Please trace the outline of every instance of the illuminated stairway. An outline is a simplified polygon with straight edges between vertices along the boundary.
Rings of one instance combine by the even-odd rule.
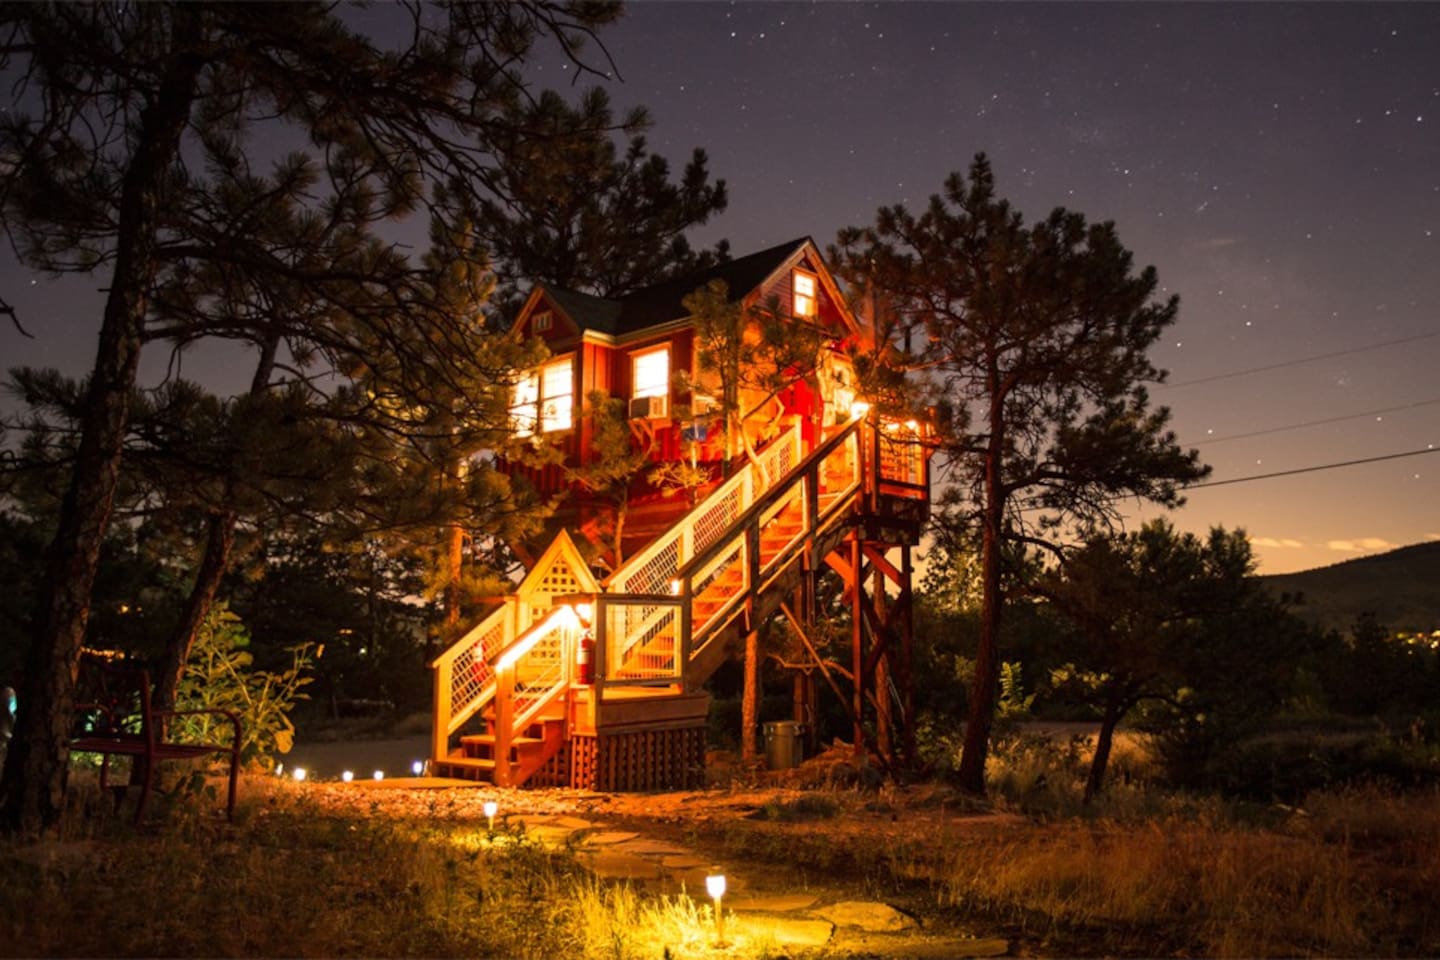
[[[705,697],[700,687],[745,635],[795,593],[803,571],[813,571],[870,509],[892,456],[880,453],[879,430],[857,417],[803,456],[799,425],[773,442],[674,525],[629,560],[601,587],[588,571],[568,535],[562,532],[503,605],[434,661],[435,703],[431,769],[437,774],[511,785],[532,782],[607,789],[606,784],[668,784],[703,749]],[[911,443],[920,470],[902,463],[906,476],[924,477],[923,454]],[[457,735],[476,716],[484,719],[486,733]],[[603,756],[608,730],[622,761]],[[577,659],[588,657],[594,676],[582,677]],[[658,780],[645,773],[647,763],[662,770]]]

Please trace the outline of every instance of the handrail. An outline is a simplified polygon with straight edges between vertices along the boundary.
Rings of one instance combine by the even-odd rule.
[[[783,467],[784,454],[789,453],[796,461],[800,440],[800,423],[795,423],[790,429],[764,448],[754,461],[748,461],[743,468],[723,483],[675,524],[639,553],[629,559],[609,579],[605,592],[648,592],[630,590],[633,581],[667,550],[676,550],[670,577],[698,550],[711,544],[696,544],[694,526],[697,519],[703,517],[738,493],[742,501],[754,501],[756,489],[765,490],[773,484],[771,477],[778,479],[794,469],[795,464]],[[719,532],[729,529],[736,520],[728,517]],[[746,504],[742,504],[739,512],[743,512]]]
[[[863,417],[856,417],[835,435],[827,439],[794,468],[790,482],[782,485],[777,484],[763,494],[732,522],[730,529],[740,528],[748,525],[758,516],[792,490],[795,483],[804,479],[804,475],[817,463],[821,462],[834,452],[851,434],[855,433],[863,422]],[[695,571],[716,555],[734,537],[723,537],[717,539],[702,552],[697,552],[675,575],[681,579],[693,575]]]

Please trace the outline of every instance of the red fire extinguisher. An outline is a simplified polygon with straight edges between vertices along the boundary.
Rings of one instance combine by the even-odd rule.
[[[594,685],[594,655],[595,641],[592,632],[587,629],[582,634],[578,643],[576,664],[577,668],[577,683],[581,685]]]

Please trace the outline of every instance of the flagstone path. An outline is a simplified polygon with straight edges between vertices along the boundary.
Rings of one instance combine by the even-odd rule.
[[[741,944],[748,939],[769,939],[779,946],[804,949],[832,945],[838,952],[901,958],[978,958],[1004,956],[1009,950],[1009,942],[1001,938],[939,939],[922,935],[916,919],[890,905],[875,901],[835,900],[836,892],[779,893],[749,890],[745,873],[727,869],[725,898],[727,937]],[[573,848],[580,863],[600,879],[630,882],[651,892],[670,896],[684,894],[698,900],[706,900],[706,876],[720,869],[680,844],[649,839],[634,831],[609,829],[604,823],[567,816],[525,813],[509,818],[508,824],[523,824],[525,832],[548,845]]]

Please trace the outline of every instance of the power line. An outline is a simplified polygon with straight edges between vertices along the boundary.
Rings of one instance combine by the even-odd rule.
[[[1308,473],[1398,459],[1440,452],[1440,447],[1431,446],[1423,449],[1372,457],[1311,466],[1257,475],[1191,484],[1182,488],[1187,490],[1221,486]]]
[[[1228,372],[1189,380],[1157,385],[1156,390],[1175,389],[1281,369],[1329,359],[1371,351],[1432,338],[1440,336],[1440,332],[1431,332],[1384,342],[1261,366]]]
[[[1440,403],[1440,397],[1408,404],[1313,420],[1243,433],[1192,441],[1185,445],[1194,446],[1218,443],[1266,435],[1304,428],[1341,422],[1349,420],[1392,413]]]

